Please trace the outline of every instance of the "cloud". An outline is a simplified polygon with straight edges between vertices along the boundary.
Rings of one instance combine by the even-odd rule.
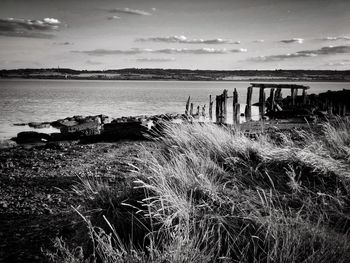
[[[300,38],[294,38],[290,39],[280,40],[280,42],[288,44],[291,43],[297,43],[302,44],[304,41],[304,39]]]
[[[90,60],[88,60],[84,63],[91,65],[100,65],[104,63],[96,61]]]
[[[0,35],[4,36],[13,37],[18,37],[41,38],[51,38],[54,36],[51,34],[46,33],[51,32],[57,30],[61,23],[58,19],[52,18],[45,18],[41,20],[16,19],[14,18],[6,18],[4,19],[0,19]]]
[[[223,39],[219,38],[213,39],[205,39],[207,40],[201,39],[189,39],[185,36],[181,35],[182,36],[178,36],[174,35],[176,36],[159,37],[139,38],[135,40],[138,42],[155,42],[176,43],[197,44],[240,44],[240,41],[235,41],[228,39]]]
[[[111,13],[117,13],[126,14],[135,15],[148,16],[152,15],[152,14],[143,10],[132,9],[128,8],[117,8],[109,10]]]
[[[343,36],[329,37],[330,36],[323,38],[320,40],[327,41],[331,41],[346,40],[350,40],[350,36]]]
[[[346,60],[337,61],[329,62],[324,65],[328,66],[346,66],[350,65],[350,59],[344,59]]]
[[[115,20],[120,19],[120,17],[115,15],[114,16],[110,16],[106,18],[109,20]]]
[[[263,43],[266,41],[262,39],[258,39],[260,40],[255,40],[252,42],[257,43]]]
[[[247,52],[247,49],[229,49],[231,50],[226,49],[204,48],[197,49],[179,48],[170,48],[154,50],[153,49],[149,49],[131,48],[133,49],[123,50],[117,50],[99,49],[84,51],[71,51],[74,53],[82,53],[94,56],[114,55],[123,54],[130,54],[128,55],[137,54],[151,53],[170,54],[223,54],[234,53]]]
[[[293,53],[284,54],[278,55],[265,56],[261,56],[254,58],[250,60],[257,61],[267,61],[265,62],[273,61],[277,61],[289,59],[293,58],[308,57],[315,57],[321,55],[332,55],[350,53],[350,46],[329,46],[327,47],[323,47],[319,49],[313,50],[308,50],[300,51]]]
[[[65,41],[67,42],[56,42],[52,44],[56,45],[60,45],[65,46],[70,45],[74,45],[74,43],[72,42]]]
[[[175,61],[175,58],[137,58],[136,61],[143,62],[164,62]]]

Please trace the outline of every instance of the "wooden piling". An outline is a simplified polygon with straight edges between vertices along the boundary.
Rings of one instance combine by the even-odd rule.
[[[209,99],[209,119],[211,122],[213,118],[211,117],[213,117],[212,113],[212,109],[213,105],[212,97],[210,94]]]
[[[245,116],[247,121],[250,121],[252,116],[251,108],[252,106],[252,94],[253,88],[251,85],[249,88],[248,86],[247,93],[247,100],[245,112]]]
[[[327,111],[328,115],[332,115],[333,113],[333,104],[331,100],[329,100],[327,104]]]
[[[204,117],[206,117],[206,106],[205,104],[202,108],[202,112],[201,115]]]
[[[187,101],[186,104],[185,114],[188,115],[189,111],[190,101],[190,96],[189,96]]]
[[[275,101],[280,101],[282,98],[282,89],[281,88],[277,88],[275,96]]]
[[[240,122],[240,104],[238,104],[238,93],[235,87],[233,94],[233,124],[239,124]]]
[[[219,123],[220,119],[220,112],[219,108],[221,107],[219,107],[221,103],[220,99],[221,97],[221,95],[217,95],[219,96],[216,96],[216,110],[215,114],[216,116],[215,120],[216,118],[216,123]]]
[[[222,123],[227,123],[227,109],[228,105],[227,102],[228,94],[228,90],[225,89],[223,92],[222,97]]]
[[[294,106],[295,106],[295,102],[296,96],[295,97],[296,92],[294,87],[292,87],[291,90],[291,105]]]
[[[307,101],[307,94],[306,89],[303,89],[302,96],[302,105],[306,105]]]
[[[265,92],[263,87],[260,88],[259,97],[259,114],[262,120],[264,118],[265,110],[266,97]]]
[[[272,88],[270,90],[270,102],[269,109],[267,110],[271,111],[274,111],[275,105],[275,90],[276,89]]]
[[[196,115],[199,117],[200,115],[200,106],[198,104],[197,109]]]
[[[190,105],[190,116],[193,116],[193,108],[194,106],[192,102]]]

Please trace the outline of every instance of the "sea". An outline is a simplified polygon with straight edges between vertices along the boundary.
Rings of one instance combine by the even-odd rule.
[[[50,80],[16,79],[0,79],[0,103],[1,107],[0,118],[0,141],[16,136],[17,132],[35,130],[26,126],[18,126],[14,124],[34,122],[49,122],[75,115],[93,115],[104,114],[113,118],[125,116],[152,115],[167,113],[184,113],[186,101],[190,95],[196,110],[197,105],[209,107],[209,95],[220,95],[225,88],[232,97],[232,92],[237,89],[240,103],[245,104],[247,89],[251,82],[243,81],[144,81],[74,80]],[[310,86],[308,92],[316,94],[330,90],[350,89],[350,82],[298,82],[298,84]],[[253,103],[258,101],[258,89],[253,90]],[[46,128],[35,131],[44,132],[58,132],[53,128]],[[282,96],[290,95],[288,90],[282,90]],[[266,97],[270,96],[267,89]]]

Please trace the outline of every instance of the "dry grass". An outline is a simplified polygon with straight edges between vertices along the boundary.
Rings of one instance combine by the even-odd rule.
[[[293,141],[288,134],[280,134],[278,142],[268,136],[262,136],[255,140],[247,138],[238,130],[234,131],[211,124],[169,125],[165,127],[165,137],[160,139],[157,150],[148,151],[144,149],[137,168],[133,168],[138,179],[122,193],[100,183],[87,183],[82,191],[92,207],[102,208],[102,214],[91,216],[89,222],[94,258],[106,262],[350,262],[349,228],[350,222],[349,178],[350,174],[350,120],[340,118],[334,123],[323,123],[321,134],[315,134],[311,131],[297,132],[298,141]],[[66,254],[67,262],[81,262],[72,260],[74,253]]]

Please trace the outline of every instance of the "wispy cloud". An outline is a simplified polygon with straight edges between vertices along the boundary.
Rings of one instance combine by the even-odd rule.
[[[178,36],[174,35],[176,36],[159,37],[139,38],[136,39],[137,42],[154,42],[175,43],[196,44],[240,44],[240,41],[235,41],[228,39],[214,38],[216,39],[190,39],[185,36],[181,35],[182,36]]]
[[[0,19],[0,35],[4,36],[13,37],[17,37],[40,38],[52,38],[53,36],[52,34],[48,34],[47,32],[54,31],[58,29],[61,23],[58,19],[52,18],[45,18],[41,20],[16,19],[14,18],[6,18],[4,19]]]
[[[331,41],[346,40],[350,40],[350,36],[338,36],[332,37],[328,36],[328,37],[323,38],[320,40],[327,41]]]
[[[71,45],[75,45],[73,44],[75,43],[71,42],[65,41],[67,42],[55,42],[52,44],[57,45],[66,46]]]
[[[136,61],[143,62],[164,62],[175,61],[175,58],[151,58],[145,57],[147,58],[137,58]]]
[[[197,49],[179,48],[173,48],[159,49],[155,50],[153,49],[149,49],[131,48],[133,49],[123,50],[98,49],[93,50],[81,51],[71,51],[74,53],[82,53],[95,56],[114,55],[123,54],[127,54],[131,55],[136,54],[150,53],[171,54],[223,54],[234,53],[247,52],[247,49],[226,49],[204,48]]]
[[[110,16],[106,18],[109,20],[115,20],[122,19],[118,16],[114,15],[115,16]]]
[[[350,53],[350,46],[329,46],[327,47],[323,47],[319,49],[313,50],[308,50],[300,51],[293,53],[283,54],[279,55],[263,56],[256,57],[251,59],[251,60],[256,61],[267,61],[265,62],[273,61],[277,61],[295,58],[308,57],[315,57],[321,55],[332,55]]]
[[[257,43],[263,43],[266,41],[262,39],[257,39],[259,40],[255,40],[252,42]]]
[[[142,10],[126,8],[115,8],[108,10],[112,13],[119,13],[124,14],[135,15],[148,16],[152,15],[152,14],[146,11]]]
[[[104,63],[96,61],[90,60],[88,60],[84,63],[91,65],[100,65]]]
[[[324,65],[328,66],[349,66],[350,64],[350,60],[348,59],[344,59],[346,60],[337,61],[329,62]]]
[[[302,44],[304,41],[304,39],[300,38],[291,38],[293,39],[288,39],[280,40],[280,42],[288,44],[291,43],[295,43]]]

